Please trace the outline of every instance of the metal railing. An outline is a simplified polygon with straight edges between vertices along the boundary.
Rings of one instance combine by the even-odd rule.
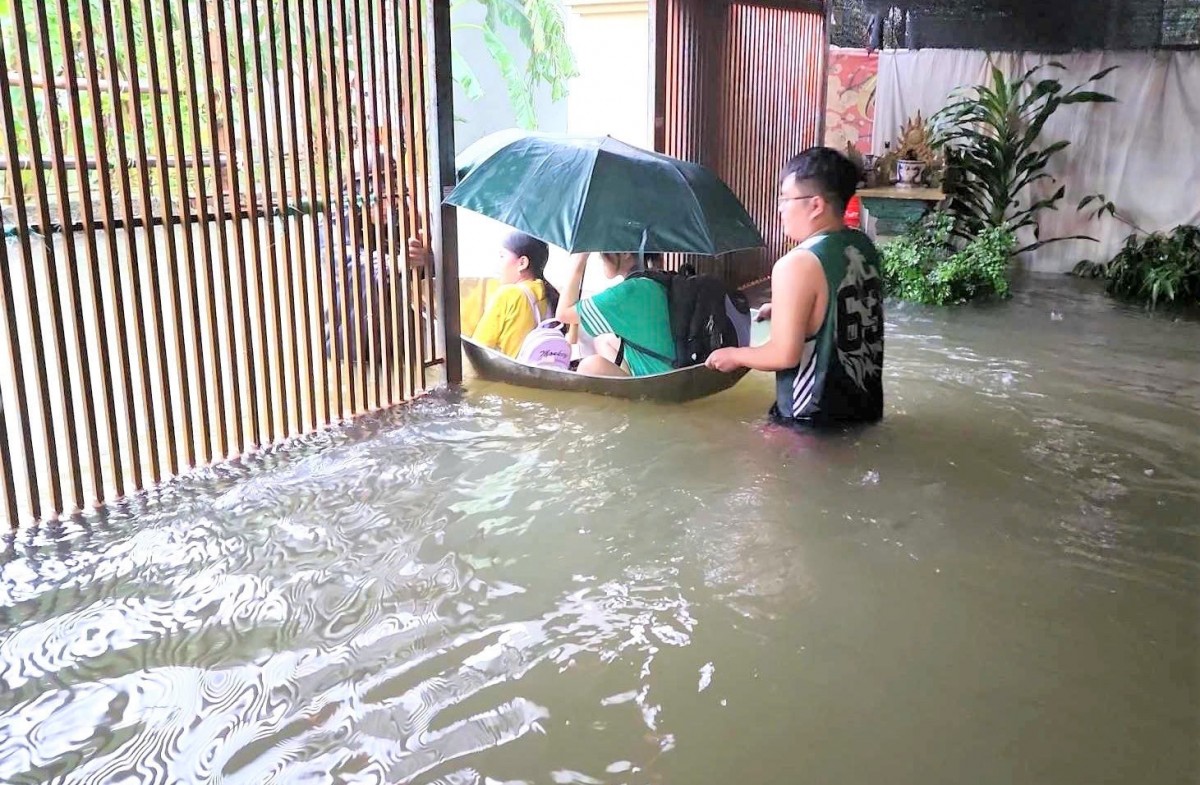
[[[406,252],[408,237],[432,239],[430,174],[439,172],[430,150],[429,10],[420,0],[121,0],[96,4],[77,0],[12,0],[0,25],[0,69],[8,75],[8,89],[0,91],[0,152],[5,240],[0,270],[0,507],[13,523],[65,514],[154,485],[193,467],[244,453],[410,397],[429,387],[444,351],[436,330],[434,271]]]

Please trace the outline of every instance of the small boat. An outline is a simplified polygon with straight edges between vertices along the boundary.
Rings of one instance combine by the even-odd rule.
[[[462,336],[463,352],[481,379],[540,389],[590,393],[629,399],[681,403],[713,395],[732,387],[746,375],[747,368],[731,373],[718,372],[701,365],[640,377],[600,377],[552,368],[527,365],[476,342],[467,336]]]

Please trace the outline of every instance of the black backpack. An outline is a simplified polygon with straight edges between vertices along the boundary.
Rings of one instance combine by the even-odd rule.
[[[749,306],[744,294],[739,291],[731,291],[715,276],[703,274],[699,275],[688,265],[680,272],[651,270],[631,274],[629,278],[644,277],[655,281],[666,288],[672,335],[675,345],[674,368],[683,368],[703,363],[715,349],[738,345],[738,334],[726,311],[726,296],[740,312],[749,314]]]

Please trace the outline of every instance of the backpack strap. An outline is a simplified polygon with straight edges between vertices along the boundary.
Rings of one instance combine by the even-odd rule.
[[[676,367],[677,361],[652,350],[628,339],[618,335],[623,344],[625,344],[643,353],[666,363],[673,368]]]
[[[534,314],[535,328],[542,323],[543,319],[540,309],[537,304],[537,300],[530,289],[522,284],[517,284],[525,296]]]

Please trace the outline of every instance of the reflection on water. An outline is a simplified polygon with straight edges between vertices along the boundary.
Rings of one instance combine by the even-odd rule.
[[[1200,780],[1200,426],[1200,325],[1143,315],[1066,281],[1035,279],[1011,304],[946,312],[896,306],[889,313],[888,418],[883,425],[836,435],[803,435],[762,425],[772,382],[754,374],[725,395],[677,408],[476,384],[242,463],[220,467],[96,517],[21,531],[0,554],[0,782],[341,782],[536,783],[917,782],[1185,783]]]

